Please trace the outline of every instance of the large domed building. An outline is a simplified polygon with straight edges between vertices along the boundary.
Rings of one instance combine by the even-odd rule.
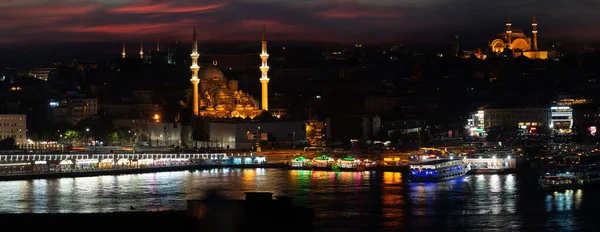
[[[234,80],[229,80],[224,76],[223,72],[216,67],[216,61],[211,65],[201,67],[197,64],[199,55],[197,47],[196,31],[194,26],[192,55],[191,53],[192,64],[190,68],[192,72],[192,76],[191,81],[193,89],[191,96],[191,104],[194,115],[198,116],[216,118],[253,118],[264,111],[268,111],[268,85],[269,79],[267,73],[269,69],[267,62],[268,55],[266,51],[266,42],[263,28],[262,51],[260,55],[262,62],[260,69],[262,74],[260,80],[262,88],[262,97],[260,105],[250,94],[245,93],[238,89],[238,81]]]
[[[200,88],[198,93],[199,103],[199,116],[218,118],[224,118],[239,117],[244,118],[248,117],[253,118],[262,112],[257,101],[249,94],[245,93],[238,89],[238,80],[228,80],[224,75],[222,71],[215,66],[206,66],[201,68],[198,74]]]
[[[506,23],[506,31],[498,34],[496,39],[495,39],[489,43],[489,48],[491,52],[496,53],[503,53],[505,49],[509,49],[513,52],[513,57],[525,56],[531,59],[548,59],[548,51],[542,51],[538,50],[537,35],[537,23],[534,16],[532,26],[532,31],[533,37],[529,37],[525,34],[523,30],[515,29],[511,29],[512,25],[510,21]]]

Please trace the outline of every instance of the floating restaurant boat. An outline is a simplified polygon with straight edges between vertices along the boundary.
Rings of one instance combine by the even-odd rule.
[[[333,158],[326,155],[322,155],[313,159],[311,163],[312,164],[311,167],[312,170],[331,171],[333,170],[332,167],[335,162],[335,161]]]
[[[340,159],[335,163],[339,166],[339,170],[342,171],[358,171],[373,170],[377,167],[377,163],[371,160],[367,159],[362,160],[351,157],[345,157],[347,158]]]
[[[311,159],[306,159],[306,158],[302,156],[294,158],[290,161],[289,166],[292,169],[301,169],[299,170],[309,169],[312,164],[310,160]]]
[[[326,155],[322,155],[313,159],[308,159],[304,157],[300,156],[293,159],[289,162],[290,169],[314,170],[331,171],[361,171],[375,169],[377,163],[368,159],[362,160],[355,158],[351,157],[347,157],[342,159],[335,159]]]
[[[579,165],[574,167],[564,168],[557,170],[546,171],[545,174],[538,178],[538,183],[541,188],[545,190],[554,190],[569,189],[580,188],[588,186],[597,186],[600,182],[600,167],[595,164],[591,165]]]
[[[470,170],[469,165],[465,163],[461,160],[445,159],[438,159],[434,160],[416,163],[410,165],[409,176],[409,180],[415,182],[428,182],[443,181],[452,179],[457,178],[463,176]]]

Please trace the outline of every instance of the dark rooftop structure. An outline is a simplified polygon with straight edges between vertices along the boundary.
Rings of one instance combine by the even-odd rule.
[[[291,197],[283,196],[279,196],[273,199],[273,193],[267,192],[246,192],[246,200],[228,200],[222,199],[217,193],[209,194],[204,200],[188,200],[188,215],[197,220],[197,231],[220,231],[223,227],[227,227],[227,231],[298,231],[307,232],[314,231],[312,223],[314,219],[314,210],[307,208],[293,205]],[[222,217],[219,215],[227,215],[227,217]]]

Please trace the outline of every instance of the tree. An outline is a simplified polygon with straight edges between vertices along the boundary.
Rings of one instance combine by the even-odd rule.
[[[72,144],[74,140],[75,140],[79,139],[81,135],[77,131],[71,130],[69,130],[65,132],[65,139],[66,139]]]
[[[120,137],[118,132],[110,132],[107,136],[107,141],[112,145],[114,145],[114,142],[118,141]]]

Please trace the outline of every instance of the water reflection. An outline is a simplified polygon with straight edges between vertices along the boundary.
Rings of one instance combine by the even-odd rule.
[[[583,189],[576,189],[578,190],[573,190],[555,191],[547,194],[545,198],[545,207],[547,212],[559,211],[571,211],[574,209],[578,210],[581,208],[581,204],[583,195]]]
[[[247,169],[215,169],[213,170],[171,172],[148,174],[73,178],[49,180],[16,181],[0,182],[0,212],[22,213],[69,212],[95,212],[128,211],[131,205],[140,210],[182,210],[186,208],[186,199],[202,198],[207,189],[219,189],[228,197],[242,199],[246,191],[269,191],[277,195],[293,196],[297,204],[314,207],[318,220],[315,225],[319,231],[329,231],[333,228],[347,228],[343,231],[373,231],[377,228],[383,230],[423,231],[428,229],[432,231],[446,230],[457,225],[456,230],[489,231],[507,228],[517,231],[521,228],[526,228],[523,214],[518,212],[517,208],[542,213],[567,212],[559,217],[548,216],[533,220],[544,228],[535,227],[531,231],[544,230],[553,226],[570,225],[578,222],[574,212],[588,206],[593,207],[598,205],[592,194],[585,194],[584,190],[579,190],[545,193],[537,191],[533,185],[528,191],[522,189],[530,186],[519,185],[519,179],[514,175],[473,175],[438,183],[411,183],[404,180],[400,172],[328,172],[304,170]],[[438,229],[437,225],[447,226]],[[523,197],[531,197],[522,201]]]

